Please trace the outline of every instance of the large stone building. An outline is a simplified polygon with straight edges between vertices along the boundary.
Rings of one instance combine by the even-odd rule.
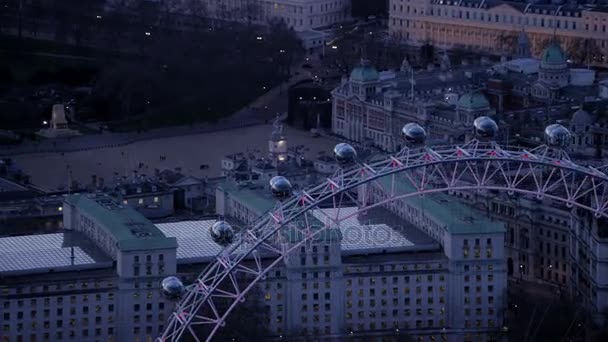
[[[394,151],[400,148],[400,130],[407,122],[417,122],[425,127],[430,135],[435,139],[450,141],[455,141],[462,138],[476,116],[491,114],[491,109],[485,96],[473,88],[476,80],[481,80],[486,68],[479,65],[452,69],[447,62],[442,63],[441,71],[432,70],[413,72],[405,60],[400,71],[379,73],[368,60],[364,60],[351,73],[349,78],[344,77],[340,85],[332,91],[332,131],[349,140],[360,143],[370,139],[375,145],[385,150]],[[453,97],[456,99],[453,104],[445,100]],[[457,94],[467,94],[459,99]]]
[[[217,20],[247,22],[265,25],[272,20],[281,20],[296,31],[303,43],[304,48],[309,49],[324,46],[331,36],[321,30],[349,20],[351,16],[351,0],[345,0],[226,0],[202,0],[205,6],[205,15]]]
[[[63,207],[64,231],[59,233],[0,238],[0,275],[2,279],[2,290],[0,294],[2,325],[0,333],[2,341],[60,341],[64,340],[83,341],[149,341],[157,335],[171,310],[171,305],[161,296],[158,285],[162,278],[176,273],[176,238],[166,237],[162,232],[135,210],[119,204],[106,195],[71,195],[66,198]]]
[[[287,25],[294,28],[297,31],[303,31],[326,27],[342,22],[350,18],[350,0],[280,0],[276,1],[262,0],[203,0],[207,14],[213,18],[237,21],[250,21],[264,24],[270,20],[277,19],[284,20]]]
[[[589,104],[575,111],[570,121],[570,130],[572,134],[572,143],[571,148],[573,153],[578,156],[592,158],[598,160],[606,159],[606,148],[608,144],[608,101],[602,101],[593,106]]]
[[[339,211],[345,219],[339,227],[330,228],[323,237],[303,246],[259,284],[268,313],[267,326],[271,334],[277,336],[349,336],[365,338],[385,336],[398,341],[404,333],[426,341],[441,339],[451,341],[493,340],[499,336],[505,300],[506,275],[502,255],[503,226],[495,221],[480,235],[454,236],[448,231],[445,236],[451,243],[441,248],[448,240],[439,243],[414,227],[399,225],[399,219],[385,212],[369,212],[365,215],[352,215],[357,208],[345,207]],[[60,233],[0,238],[2,290],[0,294],[1,341],[35,340],[40,341],[72,340],[83,341],[150,341],[161,333],[173,306],[161,294],[158,287],[162,278],[177,273],[188,282],[222,250],[207,233],[214,221],[188,221],[153,225],[136,211],[103,195],[72,195],[66,199],[63,211],[66,230]],[[479,244],[493,251],[463,263],[461,250],[469,248],[473,251]],[[332,208],[312,211],[312,219],[321,222],[329,215],[336,215]],[[289,245],[299,241],[299,234],[285,228],[282,241]],[[254,195],[242,198],[243,204],[260,199]]]
[[[420,208],[417,199],[394,202],[386,206],[394,215],[383,209],[356,214],[357,207],[344,207],[337,211],[331,208],[314,210],[311,216],[322,224],[330,217],[338,217],[341,223],[322,238],[301,248],[300,252],[289,257],[280,276],[268,280],[265,289],[271,314],[271,329],[276,335],[351,336],[357,337],[376,336],[394,337],[400,331],[424,341],[442,340],[451,341],[491,341],[498,340],[503,323],[506,295],[507,271],[504,256],[504,227],[502,223],[486,219],[474,212],[454,212],[453,208],[433,199],[429,200]],[[276,206],[267,189],[221,185],[218,189],[218,214],[247,223]],[[297,235],[285,232],[285,242],[289,244],[299,241]],[[381,193],[370,187],[369,200],[380,200]]]
[[[542,109],[552,105],[569,105],[598,100],[601,95],[601,83],[596,82],[596,71],[580,68],[572,68],[568,65],[566,54],[557,41],[553,41],[544,51],[540,60],[529,58],[520,58],[491,65],[469,63],[453,66],[446,52],[439,57],[440,66],[437,70],[432,63],[426,70],[414,70],[405,59],[399,71],[378,72],[368,60],[362,60],[361,64],[353,69],[349,77],[344,77],[340,85],[332,91],[332,132],[354,142],[371,141],[383,150],[396,151],[401,147],[400,131],[405,123],[416,122],[422,125],[434,142],[440,141],[451,143],[462,141],[470,134],[473,121],[477,116],[500,114],[537,108]],[[520,32],[521,56],[526,54],[528,38],[525,32]]]
[[[522,2],[506,1],[467,0],[463,1],[449,0],[390,0],[389,11],[389,31],[396,38],[410,44],[419,45],[426,43],[445,48],[464,48],[498,54],[513,55],[518,31],[525,27],[530,37],[532,55],[540,57],[547,42],[555,33],[563,45],[573,49],[584,46],[581,42],[590,38],[594,43],[596,48],[588,50],[593,56],[589,59],[593,64],[608,66],[608,10],[604,7],[576,6],[553,4],[538,4]]]

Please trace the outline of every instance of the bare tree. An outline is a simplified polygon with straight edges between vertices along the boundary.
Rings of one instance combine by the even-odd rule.
[[[501,34],[496,37],[496,43],[500,50],[500,52],[508,55],[512,55],[516,52],[518,35],[514,30],[510,32],[501,32]]]
[[[595,40],[590,38],[576,38],[569,41],[566,47],[566,51],[568,55],[569,59],[579,64],[593,64],[601,54],[601,52]]]

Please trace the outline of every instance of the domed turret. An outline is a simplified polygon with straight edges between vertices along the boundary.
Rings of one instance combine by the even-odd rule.
[[[446,51],[445,49],[440,59],[440,69],[443,71],[447,71],[451,69],[451,61],[447,53],[447,49]]]
[[[474,126],[475,133],[479,138],[490,139],[495,137],[498,131],[498,126],[494,120],[486,116],[476,118],[473,124]]]
[[[541,65],[548,66],[561,66],[567,63],[566,55],[564,51],[559,44],[554,40],[543,52],[541,60]]]
[[[338,143],[334,148],[334,155],[336,160],[339,164],[344,165],[349,164],[355,161],[357,155],[356,151],[350,144],[344,143]]]
[[[542,55],[539,71],[539,81],[559,88],[567,86],[569,82],[569,75],[570,75],[568,67],[566,54],[559,44],[554,40],[544,51]]]
[[[471,92],[462,96],[458,101],[458,109],[467,110],[477,110],[488,109],[490,105],[489,102],[484,95],[480,92]]]
[[[223,220],[219,220],[214,223],[210,229],[210,234],[214,242],[219,245],[224,247],[231,244],[234,240],[234,231],[230,224]]]
[[[269,183],[272,194],[276,199],[281,200],[288,198],[291,194],[292,190],[292,186],[290,182],[286,178],[282,176],[276,176],[271,179]]]
[[[413,145],[423,145],[426,139],[426,132],[423,127],[416,123],[409,123],[404,125],[402,129],[402,135],[404,139],[408,144]]]
[[[405,73],[409,73],[412,71],[412,67],[406,57],[405,56],[401,64],[400,71]]]
[[[360,65],[354,68],[351,73],[350,77],[351,81],[358,82],[373,82],[379,80],[379,74],[377,70],[371,65],[370,61],[366,59],[362,59]]]
[[[167,299],[172,300],[176,300],[183,296],[185,292],[185,287],[179,278],[173,276],[169,276],[171,277],[164,278],[161,283],[161,289],[163,294]]]
[[[545,132],[545,137],[547,145],[554,147],[563,148],[567,147],[571,140],[571,135],[568,129],[563,126],[559,124],[553,124],[546,127]]]
[[[472,124],[474,118],[487,115],[490,111],[490,105],[484,94],[479,91],[472,91],[468,93],[463,95],[459,99],[457,103],[457,117],[459,122],[468,125]]]
[[[530,58],[531,55],[530,50],[530,45],[528,36],[523,28],[522,29],[519,34],[517,41],[517,52],[516,54],[517,58]]]
[[[571,122],[572,125],[581,126],[591,125],[593,122],[593,118],[590,113],[581,108],[580,108],[573,114]]]

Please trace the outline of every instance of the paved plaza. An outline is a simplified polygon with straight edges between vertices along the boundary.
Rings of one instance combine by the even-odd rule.
[[[154,169],[170,169],[181,168],[183,173],[199,177],[210,177],[219,176],[221,158],[228,154],[257,150],[262,158],[267,156],[268,138],[272,130],[272,125],[258,125],[244,128],[141,141],[121,146],[69,152],[56,152],[34,153],[12,156],[20,167],[31,176],[31,182],[40,188],[51,191],[61,189],[71,180],[77,181],[82,184],[89,183],[92,175],[104,178],[107,185],[114,178],[115,174],[131,176],[136,169],[139,174],[154,175]],[[290,146],[303,145],[307,146],[306,158],[314,158],[321,150],[330,154],[336,140],[323,137],[313,138],[310,133],[286,127],[285,132]],[[208,165],[207,169],[201,169],[201,165]]]

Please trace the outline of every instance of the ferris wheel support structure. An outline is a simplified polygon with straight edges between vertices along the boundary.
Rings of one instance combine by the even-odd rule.
[[[608,167],[595,168],[574,163],[562,149],[569,134],[565,128],[549,126],[546,131],[549,146],[545,145],[529,150],[517,147],[502,147],[494,142],[471,141],[461,146],[421,147],[425,133],[419,126],[404,132],[406,141],[418,144],[413,148],[405,148],[397,154],[371,163],[354,163],[356,153],[349,144],[338,144],[334,152],[338,161],[345,165],[351,160],[351,166],[340,170],[317,185],[301,191],[291,191],[291,184],[281,176],[271,181],[271,190],[278,200],[277,205],[248,228],[223,241],[225,249],[207,266],[194,283],[185,288],[185,293],[177,303],[165,330],[156,341],[178,341],[187,332],[197,341],[201,340],[192,327],[206,324],[211,332],[203,340],[209,341],[225,323],[226,317],[244,300],[249,291],[292,252],[329,228],[338,226],[340,222],[358,213],[399,199],[442,192],[495,190],[513,194],[517,193],[560,202],[569,208],[578,207],[593,212],[596,217],[608,217]],[[357,196],[353,192],[368,185],[372,185],[383,194],[382,200],[369,204],[366,196]],[[282,243],[281,229],[294,229],[303,238],[294,243]],[[345,199],[356,205],[360,210],[346,215],[339,214]],[[494,125],[478,126],[476,121],[476,127],[479,137],[498,128]],[[334,209],[332,216],[319,210],[322,203],[330,203]],[[321,227],[311,224],[312,212],[323,217]],[[408,191],[399,190],[405,185]]]

